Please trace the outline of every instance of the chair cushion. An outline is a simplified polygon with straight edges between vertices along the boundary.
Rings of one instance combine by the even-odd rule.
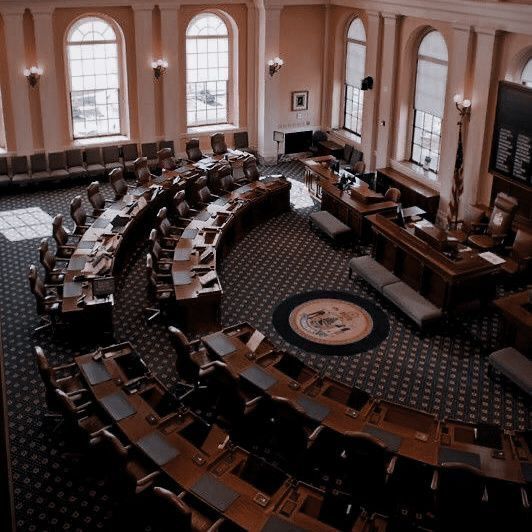
[[[96,176],[105,173],[105,167],[101,164],[90,164],[88,165],[87,166],[87,172],[88,172],[90,176]]]
[[[12,182],[18,184],[22,184],[30,182],[30,177],[28,173],[23,173],[25,174],[17,174],[13,175],[12,180]]]
[[[355,257],[349,262],[349,266],[352,271],[358,274],[378,291],[382,292],[384,287],[390,284],[401,282],[399,281],[401,280],[386,268],[380,264],[369,255],[364,255],[366,256]]]
[[[82,176],[86,176],[87,172],[85,168],[81,166],[74,166],[68,168],[68,173],[71,178],[76,178]]]
[[[402,282],[398,282],[384,286],[383,290],[383,294],[400,309],[411,318],[421,327],[428,322],[442,317],[442,310],[429,301],[416,291],[409,286]]]
[[[350,228],[327,211],[318,211],[310,215],[310,218],[314,224],[329,236],[334,239],[340,236],[351,232]]]
[[[123,165],[119,162],[112,162],[110,163],[105,163],[105,169],[107,170],[111,170],[117,168],[123,168]]]
[[[69,176],[69,172],[63,169],[57,169],[59,170],[54,170],[50,172],[51,176],[54,178],[61,178],[59,179],[65,178]]]
[[[532,361],[512,347],[506,347],[490,354],[489,361],[494,368],[502,373],[520,387],[528,394],[532,396]]]
[[[31,177],[33,182],[38,182],[45,181],[51,179],[51,174],[47,171],[36,171],[38,172],[33,172]]]
[[[11,179],[9,175],[0,175],[0,186],[6,186],[10,184],[11,183]]]

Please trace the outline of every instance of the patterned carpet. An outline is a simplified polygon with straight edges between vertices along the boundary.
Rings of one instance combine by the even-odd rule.
[[[468,421],[488,421],[510,428],[532,427],[530,400],[500,377],[491,382],[487,376],[487,354],[498,345],[499,318],[488,310],[446,325],[437,334],[422,334],[405,318],[363,282],[348,279],[347,263],[356,251],[353,247],[334,247],[308,227],[307,216],[317,206],[308,196],[302,182],[302,166],[296,162],[281,164],[271,172],[281,171],[293,181],[292,198],[293,210],[252,230],[225,258],[220,271],[223,288],[222,317],[224,326],[245,320],[259,328],[281,346],[295,353],[312,366],[349,384],[355,384],[376,396],[435,413]],[[10,241],[0,234],[0,302],[14,482],[17,528],[22,531],[75,530],[119,530],[116,520],[121,508],[116,496],[109,490],[105,472],[100,470],[89,459],[75,460],[62,454],[69,449],[61,430],[53,431],[54,425],[44,419],[44,391],[34,363],[32,347],[40,344],[55,365],[70,361],[72,357],[93,347],[87,344],[76,346],[59,337],[51,339],[47,332],[36,334],[32,331],[37,322],[33,297],[29,291],[26,274],[29,262],[38,263],[38,238]],[[316,289],[348,291],[372,300],[387,314],[390,324],[390,333],[387,339],[371,351],[348,357],[324,357],[299,351],[282,340],[271,324],[272,309],[290,294]],[[118,283],[114,316],[116,340],[131,340],[149,365],[165,383],[172,384],[175,358],[162,322],[147,325],[142,309],[148,304],[144,265],[146,244],[140,243],[126,261]],[[71,198],[78,193],[85,199],[85,183],[67,187],[11,194],[0,197],[0,211],[38,207],[52,216],[61,211],[69,221],[68,208]],[[102,190],[111,198],[108,184]]]

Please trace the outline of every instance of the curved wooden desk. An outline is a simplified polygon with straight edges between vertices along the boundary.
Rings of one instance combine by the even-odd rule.
[[[290,182],[283,177],[265,179],[245,185],[211,203],[194,218],[185,228],[175,248],[172,275],[175,292],[175,298],[183,312],[187,329],[194,331],[208,331],[218,327],[222,288],[216,270],[220,257],[226,253],[229,246],[243,237],[245,233],[258,224],[289,209]]]

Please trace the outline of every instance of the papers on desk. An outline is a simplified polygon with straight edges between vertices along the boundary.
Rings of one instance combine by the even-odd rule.
[[[498,265],[503,263],[507,261],[504,259],[497,255],[491,252],[482,252],[484,253],[479,253],[479,256],[488,262],[492,263],[490,264]]]
[[[422,228],[426,228],[433,227],[433,225],[430,221],[423,219],[413,224],[417,227]]]

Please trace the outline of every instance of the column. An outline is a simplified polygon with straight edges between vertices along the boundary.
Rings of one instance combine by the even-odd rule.
[[[133,5],[135,32],[136,65],[137,77],[137,102],[138,122],[140,142],[151,142],[155,141],[156,134],[155,119],[155,108],[154,77],[151,65],[153,58],[153,25],[152,16],[153,6],[149,4],[143,4],[139,5]]]
[[[169,65],[167,70],[162,79],[164,119],[164,136],[166,140],[174,140],[177,153],[179,144],[178,142],[179,134],[185,131],[186,123],[184,119],[186,111],[184,103],[184,79],[179,77],[179,69],[182,64],[179,47],[178,19],[180,6],[176,4],[159,4],[161,16],[161,45],[162,57],[168,61]],[[185,109],[184,113],[179,111]]]
[[[379,102],[379,125],[377,135],[375,159],[375,167],[379,168],[387,166],[389,162],[392,139],[392,126],[394,99],[395,93],[394,81],[396,72],[397,40],[397,16],[393,14],[383,14],[383,28],[382,63],[380,75]]]
[[[266,7],[262,5],[257,7],[258,13],[258,63],[257,67],[258,89],[258,152],[268,162],[276,162],[277,145],[273,140],[273,133],[276,129],[278,124],[278,118],[280,83],[280,76],[284,74],[282,70],[270,78],[267,61],[279,55],[281,6],[270,6]]]
[[[321,116],[320,118],[322,129],[331,129],[331,123],[329,107],[330,107],[330,100],[329,81],[333,74],[334,67],[333,62],[330,61],[330,16],[331,8],[329,3],[324,6],[325,13],[324,16],[324,36],[323,45],[322,68],[321,108]]]
[[[33,135],[28,83],[23,74],[24,68],[32,65],[26,65],[23,26],[23,19],[24,7],[2,11],[4,26],[11,105],[15,135],[16,151],[18,155],[28,155],[33,153]],[[8,148],[14,151],[12,145]]]
[[[257,53],[257,33],[256,31],[258,19],[258,14],[254,3],[250,2],[247,5],[247,78],[246,82],[247,100],[247,118],[248,140],[250,146],[256,148],[258,144],[257,119],[257,114],[258,110],[257,103]]]
[[[473,69],[473,85],[470,94],[465,94],[464,98],[470,98],[472,102],[470,120],[466,127],[467,134],[466,141],[467,149],[464,154],[464,165],[463,169],[464,189],[460,204],[460,214],[464,212],[464,208],[469,204],[473,204],[480,200],[489,201],[489,199],[481,196],[484,191],[481,187],[483,180],[487,176],[483,167],[483,153],[484,143],[489,136],[486,132],[486,118],[488,110],[488,98],[490,92],[486,89],[490,86],[496,35],[495,29],[479,29],[475,29],[476,37],[476,51]]]
[[[378,62],[378,56],[380,37],[380,17],[378,12],[368,11],[367,14],[368,25],[366,29],[366,55],[365,76],[371,76],[374,80],[374,85],[372,90],[364,91],[364,98],[362,124],[362,136],[361,143],[367,170],[368,171],[375,169],[375,155],[377,126],[377,100],[376,95],[380,85],[380,81],[377,74]]]
[[[462,26],[456,25],[453,29],[452,42],[447,44],[449,49],[447,90],[442,129],[441,151],[438,177],[440,185],[440,207],[438,217],[442,221],[446,219],[448,205],[451,195],[456,154],[458,142],[458,113],[452,98],[456,94],[464,94],[465,88],[465,82],[469,67],[468,60],[470,40],[470,26]]]
[[[57,80],[54,41],[53,16],[53,6],[37,6],[32,8],[32,12],[34,23],[36,52],[38,65],[43,69],[43,75],[39,82],[39,93],[41,105],[41,111],[44,134],[43,138],[45,152],[59,151],[63,149],[64,140],[62,132],[62,124],[61,120],[63,113],[59,105],[59,86]]]

